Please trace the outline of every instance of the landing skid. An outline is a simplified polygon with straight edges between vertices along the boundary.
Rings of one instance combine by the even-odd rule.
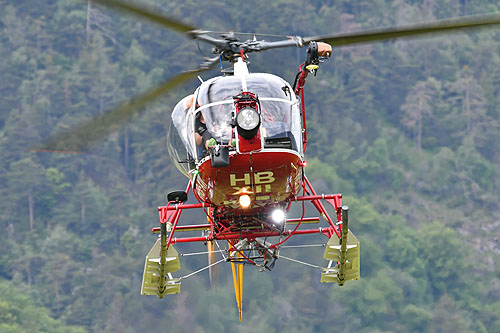
[[[321,283],[336,283],[341,287],[346,281],[358,280],[360,276],[359,241],[349,229],[348,207],[341,204],[342,198],[340,194],[317,195],[305,177],[304,191],[308,195],[294,198],[289,202],[296,201],[301,202],[310,201],[329,226],[312,229],[297,229],[301,224],[318,223],[321,219],[317,217],[287,219],[282,229],[273,231],[244,230],[238,231],[228,228],[221,230],[207,212],[208,220],[207,224],[177,226],[183,209],[211,209],[203,203],[187,204],[181,200],[170,201],[167,206],[159,206],[160,228],[153,228],[153,233],[160,234],[146,258],[141,291],[142,295],[156,295],[162,299],[165,295],[179,293],[182,280],[207,269],[213,272],[214,266],[222,262],[231,262],[236,301],[240,322],[242,318],[243,272],[243,264],[250,264],[259,267],[263,270],[271,270],[276,260],[280,258],[309,266],[321,270]],[[329,239],[325,245],[324,259],[328,261],[327,267],[318,266],[280,255],[279,248],[319,246],[310,244],[302,245],[282,246],[290,237],[305,234],[322,234]],[[174,278],[171,273],[180,270],[179,254],[172,245],[185,242],[205,242],[208,246],[208,251],[185,255],[209,254],[209,265],[182,277]],[[200,237],[173,237],[176,232],[204,230],[204,235]],[[325,201],[335,209],[335,223],[321,202]],[[227,242],[228,247],[222,250],[219,246],[218,241]],[[223,258],[215,263],[214,253],[220,253]],[[274,244],[264,240],[279,237],[279,241]],[[214,251],[214,243],[220,250]],[[186,193],[190,190],[189,184]],[[286,229],[287,226],[295,228]]]

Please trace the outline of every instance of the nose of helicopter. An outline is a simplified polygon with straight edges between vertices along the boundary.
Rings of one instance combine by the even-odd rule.
[[[247,207],[251,209],[264,206],[274,202],[282,202],[292,196],[298,195],[300,188],[300,183],[302,175],[303,161],[299,154],[293,151],[281,150],[274,151],[263,151],[244,154],[233,152],[230,156],[230,166],[223,168],[213,168],[209,159],[204,161],[198,169],[198,174],[195,178],[195,190],[198,197],[204,202],[218,206],[223,205],[235,209],[241,209],[240,199],[243,194],[247,195],[251,202]]]

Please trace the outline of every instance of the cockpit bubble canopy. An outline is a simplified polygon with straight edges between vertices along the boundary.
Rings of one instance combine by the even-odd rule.
[[[193,95],[187,96],[176,105],[172,113],[172,119],[169,129],[168,137],[169,153],[175,165],[185,174],[195,166],[195,162],[200,160],[204,157],[201,153],[201,147],[196,145],[195,136],[196,130],[196,113],[202,112],[207,132],[220,144],[230,144],[235,135],[232,125],[232,113],[234,109],[234,97],[243,91],[242,78],[234,76],[226,76],[224,77],[217,77],[204,82]],[[270,142],[274,139],[289,138],[290,149],[302,154],[302,145],[301,118],[298,100],[289,84],[278,76],[262,73],[248,74],[245,79],[248,91],[257,95],[260,103],[261,111],[261,132],[266,142]],[[271,145],[265,145],[264,149],[271,148]]]

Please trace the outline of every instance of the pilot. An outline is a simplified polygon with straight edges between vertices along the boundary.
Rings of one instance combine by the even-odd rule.
[[[195,124],[195,141],[197,145],[200,149],[198,151],[198,155],[201,157],[205,156],[208,150],[208,147],[216,145],[216,141],[211,135],[207,128],[203,114],[199,111],[196,115]]]

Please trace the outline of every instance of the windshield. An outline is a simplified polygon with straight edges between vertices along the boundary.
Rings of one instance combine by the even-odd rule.
[[[220,144],[229,144],[234,136],[233,129],[231,125],[234,108],[234,101],[233,97],[242,92],[242,85],[241,78],[232,76],[217,77],[203,83],[193,95],[188,96],[176,105],[172,114],[172,122],[177,131],[169,136],[178,135],[177,142],[181,142],[187,152],[182,154],[177,153],[178,157],[187,155],[187,159],[193,159],[198,160],[204,156],[204,148],[201,139],[197,139],[197,135],[209,138],[213,138]],[[291,143],[290,148],[301,153],[302,147],[301,118],[297,100],[289,84],[279,77],[269,74],[249,74],[246,78],[247,90],[257,95],[261,106],[262,134],[267,142],[276,138],[287,138]]]
[[[260,101],[263,132],[265,138],[276,138],[282,136],[291,138],[295,150],[299,150],[301,137],[301,124],[300,113],[296,98],[287,82],[276,76],[269,74],[250,74],[247,78],[247,90],[257,95]],[[197,98],[198,106],[195,112],[202,111],[208,130],[217,141],[222,144],[228,144],[232,136],[231,118],[234,107],[233,97],[242,92],[241,78],[236,77],[219,77],[203,84],[199,89]]]

